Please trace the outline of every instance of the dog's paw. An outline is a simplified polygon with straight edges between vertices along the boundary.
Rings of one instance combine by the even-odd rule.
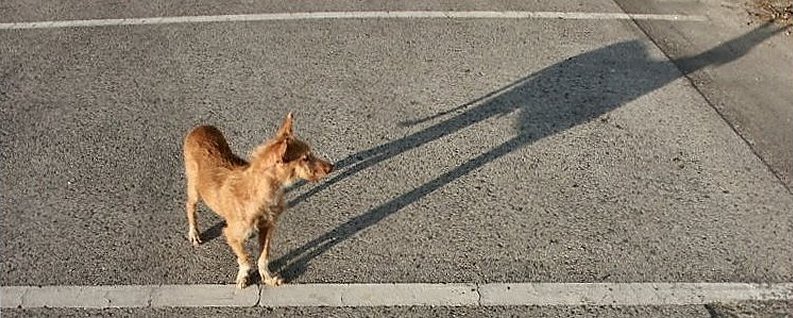
[[[273,277],[263,278],[262,277],[262,281],[267,285],[273,287],[279,286],[283,284],[284,283],[283,279],[278,276],[271,276]]]
[[[236,280],[236,287],[239,289],[244,289],[248,284],[248,277],[246,276],[238,276]]]
[[[189,241],[191,242],[193,246],[197,246],[201,244],[202,242],[200,238],[200,236],[197,230],[194,229],[189,231],[188,236]]]
[[[242,289],[246,287],[248,285],[249,281],[249,277],[250,273],[249,272],[250,268],[248,267],[240,267],[236,276],[236,285],[238,289]]]

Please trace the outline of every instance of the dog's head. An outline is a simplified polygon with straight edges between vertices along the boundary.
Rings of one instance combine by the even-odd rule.
[[[296,138],[293,131],[293,113],[288,113],[276,135],[270,143],[267,152],[271,159],[274,163],[273,167],[278,170],[278,175],[286,176],[285,183],[290,183],[299,179],[316,182],[323,178],[333,170],[333,164],[314,155],[308,144]]]

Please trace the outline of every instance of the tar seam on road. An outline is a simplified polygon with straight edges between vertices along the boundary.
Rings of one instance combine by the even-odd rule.
[[[567,306],[590,305],[598,306],[611,305],[693,305],[747,301],[793,300],[793,283],[760,284],[742,283],[489,283],[485,284],[463,283],[424,283],[384,284],[290,284],[274,288],[253,286],[241,290],[232,285],[125,285],[103,286],[1,286],[0,293],[3,308],[159,308],[182,307],[313,307],[317,306],[344,307],[410,306]]]
[[[33,29],[106,26],[166,24],[221,22],[272,21],[297,20],[352,19],[382,19],[405,18],[417,19],[430,18],[479,19],[557,19],[580,20],[648,20],[700,22],[709,20],[704,16],[697,15],[653,14],[601,13],[575,12],[541,12],[519,11],[356,11],[351,12],[305,12],[226,15],[185,16],[163,17],[72,20],[27,22],[0,23],[0,30],[23,29]]]

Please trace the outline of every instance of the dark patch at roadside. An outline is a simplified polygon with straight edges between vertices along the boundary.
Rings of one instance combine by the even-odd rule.
[[[793,26],[793,0],[750,0],[747,5],[749,14],[756,19],[763,22],[774,22],[783,27],[788,27],[787,34],[791,35],[793,31],[790,27]]]

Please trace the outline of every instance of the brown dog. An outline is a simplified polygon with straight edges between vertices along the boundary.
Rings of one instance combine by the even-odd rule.
[[[226,223],[223,233],[236,256],[239,266],[236,282],[238,288],[244,288],[248,283],[249,272],[251,268],[249,257],[244,248],[245,241],[257,229],[260,249],[257,266],[263,282],[274,287],[283,283],[282,279],[270,273],[268,267],[268,254],[278,218],[285,209],[283,188],[300,179],[316,182],[333,170],[333,164],[314,156],[307,144],[294,137],[293,130],[293,115],[289,113],[274,138],[258,147],[252,154],[249,163],[233,154],[221,132],[213,126],[198,126],[191,130],[184,140],[184,152],[187,186],[187,196],[186,209],[189,228],[188,238],[195,245],[201,244],[196,221],[196,204],[201,200],[216,213],[225,219]]]

